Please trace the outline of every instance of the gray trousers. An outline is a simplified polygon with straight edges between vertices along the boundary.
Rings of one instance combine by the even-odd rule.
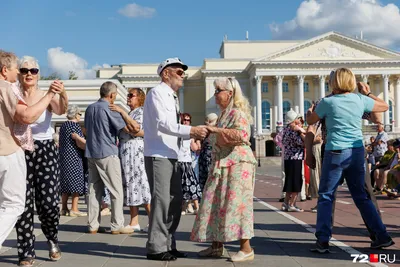
[[[123,203],[124,198],[123,191],[120,160],[117,156],[111,156],[101,159],[88,158],[89,178],[88,226],[90,230],[96,230],[99,228],[101,220],[101,209],[100,209],[105,186],[109,189],[111,198],[111,231],[118,230],[124,226]]]
[[[149,222],[149,228],[147,246],[146,244],[148,254],[156,254],[169,251],[169,250],[176,249],[176,243],[174,235],[180,221],[181,215],[181,208],[183,197],[182,190],[181,175],[177,166],[177,160],[173,159],[154,157],[145,157],[145,166],[150,188],[152,198],[151,203],[151,210]]]

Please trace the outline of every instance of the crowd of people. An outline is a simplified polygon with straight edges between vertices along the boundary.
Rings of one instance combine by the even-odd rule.
[[[162,82],[146,93],[136,87],[127,91],[128,112],[114,103],[117,96],[117,86],[109,81],[102,84],[99,92],[100,99],[86,108],[83,128],[81,124],[82,114],[77,106],[68,104],[68,97],[62,81],[53,81],[46,93],[38,88],[39,66],[34,57],[24,57],[18,60],[14,54],[0,50],[0,101],[1,105],[0,128],[0,225],[0,246],[15,226],[16,230],[19,266],[32,266],[35,260],[34,205],[39,216],[41,228],[48,241],[50,260],[57,261],[62,255],[58,242],[58,228],[60,215],[88,218],[88,232],[94,234],[107,232],[100,226],[104,208],[109,197],[111,234],[130,234],[136,231],[148,231],[147,258],[151,260],[169,261],[188,256],[177,249],[175,234],[182,215],[196,214],[190,239],[197,242],[211,242],[210,246],[197,254],[201,257],[221,257],[226,254],[224,243],[239,240],[240,250],[229,258],[234,262],[253,260],[255,255],[249,240],[254,237],[253,199],[256,161],[250,146],[250,128],[253,122],[251,107],[236,78],[219,78],[214,81],[216,103],[221,114],[208,114],[202,126],[191,126],[191,114],[180,112],[177,91],[182,87],[187,67],[179,58],[170,58],[162,61],[157,70]],[[316,251],[323,253],[329,250],[329,241],[333,222],[334,204],[337,187],[345,180],[369,231],[373,248],[387,247],[393,244],[380,217],[375,195],[384,192],[391,197],[396,197],[400,175],[399,158],[400,141],[395,142],[396,154],[381,126],[365,155],[361,125],[362,117],[379,123],[379,114],[388,108],[386,103],[371,94],[368,85],[359,82],[359,94],[351,94],[357,86],[354,75],[350,70],[342,68],[332,72],[330,79],[332,94],[315,103],[307,113],[308,130],[304,129],[304,119],[292,109],[288,112],[283,130],[275,135],[275,140],[282,149],[282,171],[283,175],[282,210],[289,212],[303,212],[297,204],[298,194],[301,200],[318,197],[318,205],[312,210],[317,213]],[[66,114],[67,121],[61,125],[57,144],[51,122],[53,113],[59,115]],[[139,206],[144,206],[148,216],[148,226],[142,228],[138,223]],[[87,195],[88,213],[78,209],[79,197]],[[125,224],[123,211],[124,205],[130,208],[130,222]],[[370,164],[370,176],[365,174],[365,161]],[[73,204],[67,207],[70,196]]]

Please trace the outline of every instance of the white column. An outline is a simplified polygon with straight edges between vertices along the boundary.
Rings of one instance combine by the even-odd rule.
[[[364,83],[368,83],[368,79],[369,75],[361,75],[362,81]]]
[[[389,86],[388,84],[389,80],[389,76],[391,75],[385,74],[382,75],[383,81],[383,98],[386,103],[389,104]],[[384,113],[384,124],[390,124],[389,117],[389,110]]]
[[[276,102],[278,116],[277,121],[283,123],[283,91],[282,84],[284,76],[276,76],[277,86],[276,84],[277,104]]]
[[[305,76],[299,75],[297,77],[298,84],[299,100],[299,114],[302,116],[304,116],[304,82]]]
[[[319,98],[321,98],[325,97],[325,85],[326,75],[319,75]]]
[[[256,131],[257,129],[257,134],[262,134],[262,109],[261,111],[262,105],[262,97],[261,90],[262,76],[255,76],[256,83],[256,87],[257,93],[256,91],[257,103],[257,124]]]
[[[394,113],[395,127],[398,128],[399,128],[400,122],[400,78],[397,78],[396,80],[394,93],[395,101],[395,115]]]
[[[297,82],[294,82],[294,108],[295,112],[299,113],[299,97],[298,86]]]
[[[254,129],[253,135],[256,135],[257,133],[257,88],[255,79],[252,75],[250,79],[251,93],[252,98],[251,101],[251,105],[253,109]]]
[[[179,100],[180,112],[183,113],[184,111],[184,87],[182,86],[179,90]]]

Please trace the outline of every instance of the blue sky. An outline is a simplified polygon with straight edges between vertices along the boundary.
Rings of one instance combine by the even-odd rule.
[[[308,9],[318,4],[321,15],[316,16],[325,16],[321,10],[325,7],[325,15],[331,8],[341,10],[346,7],[340,6],[345,0],[281,0],[277,1],[257,0],[242,1],[238,0],[167,1],[155,0],[127,1],[123,0],[105,1],[83,0],[58,1],[41,0],[39,1],[3,1],[1,20],[3,37],[0,48],[15,52],[18,56],[31,55],[37,58],[43,69],[51,68],[59,71],[61,62],[49,63],[48,52],[50,48],[62,47],[58,51],[71,53],[83,61],[69,63],[74,68],[83,64],[83,68],[91,69],[95,64],[146,63],[157,63],[169,56],[178,56],[189,65],[201,66],[204,58],[219,57],[218,51],[224,35],[227,34],[229,40],[243,40],[247,30],[251,40],[266,40],[276,38],[289,39],[293,37],[304,39],[319,33],[334,30],[348,31],[349,25],[343,25],[335,21],[321,29],[316,25],[306,25],[315,18],[308,20],[297,14],[300,6],[304,4],[305,13],[309,13]],[[126,17],[127,13],[122,14],[118,11],[125,8],[130,4],[136,4],[138,8],[150,8],[140,17]],[[383,8],[393,2],[392,9],[399,5],[399,1],[354,0],[360,4],[376,5]],[[389,47],[397,47],[400,38],[389,37],[389,43],[381,42]],[[300,16],[299,27],[292,28],[284,23]],[[275,22],[280,32],[272,32],[269,26]],[[362,29],[372,26],[374,19],[368,17],[368,23]],[[356,34],[359,29],[355,28],[347,34]],[[370,36],[380,33],[373,29]],[[388,9],[382,9],[383,16]],[[390,25],[398,22],[388,21]],[[363,31],[368,34],[368,28]]]

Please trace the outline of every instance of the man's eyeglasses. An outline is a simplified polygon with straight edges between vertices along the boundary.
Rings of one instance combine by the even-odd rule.
[[[215,94],[219,94],[220,92],[227,91],[227,90],[217,88],[216,90],[215,88]]]
[[[181,70],[177,70],[175,73],[179,76],[185,75],[185,71]]]
[[[37,75],[39,71],[39,69],[37,68],[30,68],[32,69],[25,68],[21,68],[20,67],[19,72],[24,75],[28,74],[29,71],[32,75]]]

